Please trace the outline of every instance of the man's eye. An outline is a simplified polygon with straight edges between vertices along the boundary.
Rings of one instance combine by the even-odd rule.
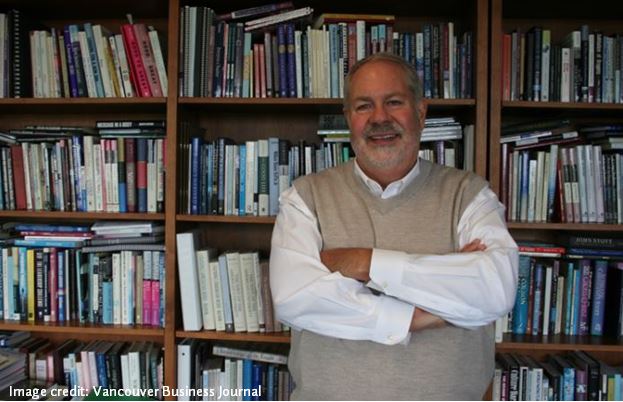
[[[355,110],[358,111],[365,111],[370,109],[371,105],[367,103],[363,104],[360,104],[355,106]]]
[[[391,106],[398,106],[403,104],[402,100],[396,99],[391,99],[393,100],[389,100],[388,103]]]

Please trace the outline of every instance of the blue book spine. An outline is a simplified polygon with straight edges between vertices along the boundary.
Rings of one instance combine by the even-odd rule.
[[[57,303],[58,312],[57,317],[59,322],[65,322],[66,320],[65,312],[66,308],[65,272],[65,253],[61,251],[57,253],[58,274],[57,275],[57,295],[58,305]]]
[[[565,285],[565,296],[564,300],[567,300],[564,304],[565,308],[564,315],[564,335],[571,335],[572,323],[572,305],[574,285],[574,262],[569,261],[566,266]]]
[[[573,293],[572,322],[571,335],[578,335],[579,329],[580,312],[581,292],[582,287],[581,268],[579,265],[574,268],[573,279]]]
[[[571,401],[575,400],[575,369],[568,367],[563,369],[563,377],[562,386],[563,390],[562,394],[563,396],[563,400],[567,401]]]
[[[107,281],[102,283],[102,324],[113,324],[113,285],[111,281]]]
[[[338,55],[339,51],[338,28],[338,24],[328,24],[329,32],[329,43],[330,47],[329,51],[330,63],[330,77],[331,89],[330,96],[333,98],[337,98],[340,96],[339,91],[339,78],[338,74],[342,72],[338,68]]]
[[[225,197],[225,152],[227,141],[225,138],[218,138],[218,164],[217,168],[218,170],[217,183],[218,181],[217,190],[217,210],[219,215],[223,215],[225,211],[224,199]]]
[[[286,49],[287,45],[286,40],[286,29],[284,24],[277,25],[277,36],[278,54],[279,88],[279,96],[285,98],[289,93],[287,85],[288,81],[287,76],[287,60]]]
[[[274,393],[275,380],[274,375],[275,369],[275,365],[271,364],[269,364],[267,369],[266,388],[266,400],[269,401],[273,401],[275,400]]]
[[[207,214],[208,210],[208,205],[209,199],[208,195],[209,187],[208,175],[207,172],[209,164],[208,145],[206,144],[201,146],[200,155],[200,168],[199,172],[200,184],[200,193],[199,197],[200,203],[200,214]]]
[[[246,184],[246,144],[240,144],[238,150],[239,148],[239,195],[238,199],[239,203],[238,208],[238,212],[239,216],[244,216],[246,211],[245,210],[245,202],[246,192],[245,188]]]
[[[529,286],[531,263],[531,258],[528,256],[519,255],[518,282],[517,293],[513,312],[512,329],[513,334],[525,334],[527,330]]]
[[[20,320],[26,320],[28,311],[27,303],[28,297],[28,290],[29,292],[27,281],[28,281],[27,274],[27,249],[23,247],[19,247],[18,251],[19,259],[19,312]],[[35,291],[32,288],[30,291]]]
[[[294,24],[288,23],[286,26],[286,39],[287,47],[286,51],[287,55],[287,66],[288,96],[293,98],[297,98],[296,79],[296,70],[295,53]]]
[[[275,137],[270,137],[268,141],[269,163],[268,167],[269,187],[269,215],[276,216],[279,211],[279,139]]]
[[[591,261],[586,259],[580,260],[581,278],[580,309],[579,314],[579,322],[578,335],[588,335],[590,331],[590,325],[589,321],[590,315],[589,307],[592,289],[592,280]]]
[[[213,196],[215,195],[214,190],[213,184],[214,180],[214,143],[209,143],[206,147],[207,160],[206,161],[206,187],[207,185],[206,194],[207,199],[206,202],[206,213],[211,215],[213,208],[217,207],[213,205],[214,201]]]
[[[108,389],[109,385],[108,381],[108,377],[106,367],[106,359],[105,354],[100,352],[96,352],[96,361],[97,373],[99,384],[103,389]]]
[[[17,239],[13,241],[16,246],[35,247],[48,247],[69,248],[82,247],[82,241],[75,241],[53,240],[29,240]]]
[[[249,359],[243,359],[243,390],[250,390],[252,387],[253,363],[253,361]],[[251,401],[250,393],[243,393],[243,401]]]
[[[147,139],[143,138],[138,138],[136,141],[136,147],[137,151],[136,155],[137,171],[137,212],[147,212],[147,187],[140,185],[141,182],[140,177],[141,173],[138,167],[141,163],[145,165],[145,176],[146,174],[146,165],[148,160],[147,153],[148,155],[147,146]]]
[[[426,23],[423,27],[424,58],[424,64],[423,68],[424,76],[423,84],[424,88],[424,96],[427,98],[432,98],[432,59],[431,55],[432,49],[432,44],[431,25]]]
[[[252,369],[252,381],[251,388],[254,390],[260,390],[261,388],[263,376],[264,376],[265,366],[264,364],[260,362],[254,361]],[[262,397],[258,395],[259,393],[253,395],[251,399],[253,401],[257,401],[262,400]]]
[[[97,323],[94,308],[94,304],[92,299],[96,293],[96,291],[98,288],[98,284],[95,280],[99,277],[95,275],[100,273],[95,271],[99,263],[99,257],[94,254],[88,254],[88,293],[89,297],[88,304],[88,323]]]
[[[125,142],[123,138],[117,140],[116,148],[117,152],[117,169],[118,183],[117,182],[118,189],[118,194],[119,212],[127,212],[127,183],[126,172],[125,149]]]
[[[76,251],[75,256],[76,280],[77,303],[78,301],[77,311],[80,324],[81,323],[85,323],[88,316],[89,299],[88,298],[88,288],[89,283],[88,276],[88,269],[87,264],[82,262],[82,254],[80,251]]]
[[[623,383],[621,374],[617,373],[615,374],[614,375],[614,401],[618,401],[622,400],[623,394]]]
[[[310,95],[310,88],[309,65],[309,51],[308,36],[307,32],[303,32],[301,38],[302,56],[303,86],[303,97],[306,98],[312,97]],[[347,59],[347,57],[344,58]]]
[[[73,57],[71,38],[68,25],[63,28],[63,38],[65,49],[66,59],[68,71],[69,85],[71,97],[79,97],[78,88],[75,64]]]
[[[532,335],[538,335],[542,330],[541,320],[542,314],[542,307],[544,284],[544,269],[541,263],[535,264],[534,281],[534,297],[533,306],[532,329]]]
[[[191,177],[191,184],[190,192],[191,200],[190,204],[191,208],[190,214],[199,214],[200,198],[199,184],[200,166],[200,160],[202,139],[198,137],[193,137],[191,140],[191,169],[190,173]]]
[[[599,336],[603,335],[603,329],[605,306],[606,282],[607,278],[608,262],[605,260],[597,260],[595,263],[595,268],[593,280],[592,302],[591,303],[592,308],[591,313],[591,325],[590,334],[594,336]]]
[[[14,227],[14,229],[19,232],[22,231],[32,231],[55,232],[78,232],[85,233],[90,231],[90,226],[81,226],[59,225],[35,224],[19,224]]]
[[[71,44],[71,49],[72,57],[74,62],[74,66],[76,74],[76,81],[77,85],[78,97],[88,97],[87,85],[82,60],[82,53],[79,40],[79,28],[77,24],[72,24],[68,26],[68,30]]]
[[[91,23],[84,23],[84,30],[87,41],[87,45],[89,53],[89,59],[90,59],[93,72],[93,76],[98,97],[103,97],[105,96],[100,68],[98,59],[97,50],[95,42],[95,38],[92,27]]]
[[[159,260],[160,286],[159,290],[160,302],[160,326],[164,328],[165,312],[165,291],[164,293],[165,285],[165,252],[159,252]]]
[[[226,257],[224,254],[219,256],[218,260],[219,262],[219,272],[221,280],[222,291],[223,295],[223,306],[225,326],[227,332],[233,332],[234,328],[233,321],[233,315],[230,297],[228,274]]]

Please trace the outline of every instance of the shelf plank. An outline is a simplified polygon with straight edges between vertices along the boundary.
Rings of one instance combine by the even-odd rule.
[[[3,110],[18,113],[39,113],[44,114],[79,110],[83,113],[87,113],[99,111],[112,112],[164,112],[168,98],[162,97],[145,97],[123,98],[88,98],[4,98],[0,99],[0,106]]]
[[[281,343],[290,343],[290,334],[286,332],[276,333],[233,333],[218,331],[176,331],[176,338],[188,338],[208,340],[230,341],[247,342]]]
[[[4,218],[51,219],[58,219],[75,221],[86,220],[147,220],[160,221],[164,220],[164,213],[123,213],[101,212],[73,212],[51,211],[13,211],[0,211],[0,218]]]
[[[0,321],[0,330],[21,331],[28,331],[38,333],[60,333],[69,335],[74,334],[81,335],[85,334],[100,335],[104,333],[108,335],[119,335],[135,337],[160,337],[164,336],[164,329],[155,327],[147,326],[108,325],[83,324],[71,322],[65,324],[59,323],[28,323],[17,321],[5,320],[7,321]]]
[[[342,98],[220,98],[198,97],[183,97],[178,100],[179,105],[185,105],[208,111],[234,111],[238,112],[247,110],[252,111],[273,110],[286,108],[295,110],[299,109],[303,109],[307,112],[318,113],[341,113],[343,102]],[[476,103],[475,99],[427,99],[426,101],[429,107],[435,110],[454,109],[459,109],[467,107],[474,107]]]
[[[507,225],[509,229],[522,230],[554,230],[577,231],[597,231],[618,232],[623,231],[623,225],[615,224],[597,224],[575,223],[536,223],[514,222],[508,222]]]
[[[538,109],[551,109],[574,110],[612,110],[623,111],[623,104],[601,103],[587,103],[565,102],[546,102],[524,101],[502,101],[502,108],[531,109],[531,108]]]
[[[564,335],[542,336],[521,336],[510,334],[505,334],[501,343],[496,343],[496,351],[500,352],[509,351],[568,351],[581,349],[590,352],[612,352],[623,353],[623,339],[592,336],[568,336]]]
[[[246,216],[212,215],[196,215],[178,214],[175,219],[180,222],[201,222],[224,223],[236,223],[259,224],[266,224],[270,225],[275,223],[275,216]]]

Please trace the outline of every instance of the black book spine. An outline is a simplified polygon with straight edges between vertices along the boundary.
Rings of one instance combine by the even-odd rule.
[[[533,92],[532,101],[541,101],[541,80],[542,68],[541,64],[542,54],[542,31],[540,27],[534,27],[534,49],[533,68],[534,72],[533,81]]]
[[[44,272],[42,250],[40,249],[35,249],[34,252],[35,276],[35,320],[43,323],[44,317],[44,300],[46,297],[46,293],[44,293]],[[28,293],[33,290],[28,289]]]
[[[603,41],[603,34],[600,32],[595,32],[595,65],[594,69],[595,73],[594,86],[595,86],[594,93],[595,102],[600,103],[602,102],[602,83],[603,61],[603,55],[602,51]]]

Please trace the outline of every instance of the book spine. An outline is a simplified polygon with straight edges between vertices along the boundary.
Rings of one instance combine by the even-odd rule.
[[[124,138],[125,158],[125,168],[126,172],[125,176],[126,180],[127,204],[127,212],[137,212],[137,183],[136,160],[136,139],[132,138]]]
[[[133,77],[138,95],[142,97],[152,97],[151,87],[146,69],[141,56],[141,49],[132,24],[124,24],[121,27],[123,41],[126,54],[128,58],[131,73]]]
[[[156,63],[147,30],[145,24],[140,23],[132,24],[137,44],[139,48],[140,56],[146,75],[147,80],[150,90],[151,96],[159,97],[163,97],[163,92]]]

